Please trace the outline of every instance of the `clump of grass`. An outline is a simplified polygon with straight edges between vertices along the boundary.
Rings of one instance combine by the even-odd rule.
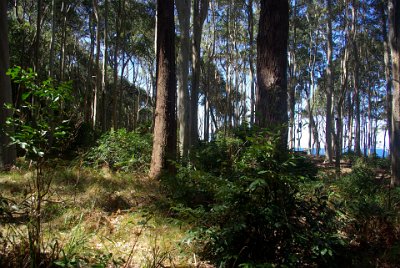
[[[142,267],[155,255],[159,261],[166,255],[165,264],[187,265],[193,254],[192,248],[183,246],[176,247],[184,238],[189,226],[183,223],[164,218],[169,214],[167,206],[159,206],[165,201],[157,182],[147,180],[146,176],[140,173],[130,174],[119,172],[115,172],[107,168],[97,169],[81,166],[69,166],[61,161],[46,167],[46,175],[53,181],[43,204],[43,215],[42,228],[44,245],[42,251],[46,256],[46,263],[64,267],[78,266],[85,267],[94,265],[98,267],[124,267],[125,264]],[[13,223],[4,221],[0,219],[1,229],[15,230],[14,236],[3,234],[0,238],[1,244],[6,246],[0,248],[0,263],[11,262],[13,267],[22,267],[29,264],[29,245],[26,241],[26,228],[23,222]],[[8,199],[13,198],[17,205],[25,200],[29,191],[30,170],[20,169],[0,175],[0,187],[5,190],[1,194]],[[14,240],[5,243],[5,238]],[[25,186],[26,191],[22,190]]]

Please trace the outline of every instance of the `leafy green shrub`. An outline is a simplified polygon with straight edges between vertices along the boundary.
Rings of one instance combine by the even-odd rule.
[[[129,132],[125,129],[120,129],[116,131],[112,130],[104,134],[98,141],[96,146],[90,149],[85,158],[87,163],[96,166],[107,164],[110,168],[117,170],[130,171],[146,171],[149,167],[152,150],[152,140],[150,134],[141,134],[134,132]]]
[[[343,160],[345,160],[349,161],[350,164],[352,164],[356,162],[357,158],[359,158],[359,156],[357,156],[353,150],[349,150],[349,151],[343,153],[342,156]]]
[[[327,265],[341,246],[342,239],[337,236],[338,223],[336,219],[336,213],[324,190],[319,188],[307,194],[300,192],[300,185],[316,178],[317,168],[305,158],[279,151],[276,140],[272,134],[267,132],[253,132],[251,136],[244,139],[233,136],[230,141],[223,140],[198,148],[206,151],[197,152],[198,158],[193,161],[191,166],[178,169],[178,175],[174,178],[164,178],[163,183],[167,184],[172,195],[179,204],[175,209],[183,215],[197,218],[200,228],[197,238],[205,258],[210,259],[221,267],[234,267],[242,264],[246,267],[268,264],[299,266],[306,265]],[[199,159],[204,159],[208,164],[199,164]],[[225,171],[218,172],[219,168]],[[201,202],[197,200],[200,196]]]
[[[224,186],[216,193],[216,203],[212,208],[207,219],[208,224],[213,221],[213,226],[204,232],[205,250],[210,258],[221,264],[229,266],[250,262],[254,264],[270,263],[288,265],[327,264],[334,254],[335,246],[339,245],[339,240],[335,236],[336,225],[335,218],[335,212],[329,207],[327,198],[321,193],[313,198],[303,199],[299,192],[299,185],[315,176],[315,167],[308,163],[310,170],[306,169],[304,165],[305,159],[287,155],[277,151],[277,144],[273,138],[266,138],[265,133],[248,138],[250,144],[239,158],[235,166],[235,171]]]
[[[11,78],[13,82],[26,89],[26,92],[21,95],[21,108],[15,108],[10,104],[6,104],[7,108],[13,112],[13,116],[8,118],[6,124],[11,126],[15,131],[9,134],[13,144],[15,144],[25,152],[27,157],[32,160],[38,161],[49,154],[53,150],[62,147],[70,134],[70,130],[68,126],[70,116],[66,111],[65,107],[71,97],[72,86],[72,82],[64,82],[58,84],[50,78],[44,81],[39,81],[35,72],[31,69],[25,70],[18,66],[10,69],[7,73]]]
[[[191,165],[198,169],[204,170],[217,176],[224,174],[228,174],[232,172],[235,161],[241,152],[241,150],[245,145],[245,141],[235,136],[229,136],[225,137],[219,136],[215,140],[210,142],[204,143],[200,143],[191,154]]]
[[[32,196],[32,201],[29,205],[28,221],[26,225],[27,229],[27,239],[29,246],[29,262],[32,267],[39,267],[47,260],[43,240],[43,231],[42,220],[44,215],[43,202],[49,191],[52,180],[45,177],[44,167],[48,160],[51,153],[63,146],[70,135],[70,129],[68,128],[69,116],[67,112],[66,105],[71,97],[71,82],[57,83],[50,78],[44,81],[39,80],[36,73],[30,68],[25,70],[20,67],[14,67],[7,71],[13,82],[25,89],[21,96],[19,107],[15,107],[11,104],[6,104],[7,108],[12,111],[13,116],[7,118],[6,124],[15,131],[8,134],[12,142],[25,152],[26,158],[32,160],[35,167],[36,171],[32,177],[32,183],[30,189]]]
[[[392,247],[394,243],[399,243],[400,239],[400,233],[397,226],[399,221],[398,207],[399,193],[397,189],[391,190],[384,185],[381,180],[376,178],[369,159],[364,159],[360,158],[356,162],[351,173],[345,176],[341,180],[336,183],[343,202],[348,224],[346,226],[345,231],[350,238],[358,245],[359,251],[354,253],[352,260],[354,266],[365,266],[365,258],[370,262],[380,258],[386,254]],[[364,252],[369,252],[366,257]]]

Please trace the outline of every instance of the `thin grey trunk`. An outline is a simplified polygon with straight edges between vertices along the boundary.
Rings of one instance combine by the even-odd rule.
[[[97,114],[98,106],[98,100],[100,88],[100,78],[101,74],[100,69],[100,53],[101,49],[100,36],[100,16],[98,5],[98,0],[93,0],[94,13],[96,21],[96,52],[95,67],[96,69],[95,82],[93,100],[92,112],[93,112],[92,116],[92,120],[93,128],[94,130],[96,128],[98,123],[97,121],[98,113]]]
[[[334,89],[334,82],[333,59],[333,49],[332,26],[332,5],[331,0],[327,0],[328,16],[329,16],[327,26],[327,62],[328,60],[327,67],[327,92],[326,97],[327,95],[326,108],[326,134],[325,138],[326,142],[326,148],[325,161],[331,164],[333,160],[332,139],[333,127],[332,104],[332,100]]]
[[[192,78],[191,97],[190,122],[191,120],[190,133],[190,146],[195,146],[198,141],[198,97],[200,77],[200,52],[203,23],[207,15],[208,10],[208,6],[209,0],[194,0],[193,5],[193,29],[192,52]]]
[[[187,157],[189,153],[190,136],[189,119],[190,114],[189,105],[190,103],[188,82],[190,55],[190,22],[191,0],[176,0],[176,6],[178,15],[179,25],[181,33],[181,38],[177,62],[178,70],[177,74],[178,82],[178,111],[179,133],[180,152],[183,158]]]
[[[108,129],[108,105],[107,84],[107,72],[108,50],[108,0],[105,0],[104,5],[105,6],[104,13],[104,27],[103,32],[104,44],[104,48],[102,66],[102,78],[101,82],[102,102],[102,130],[105,131]]]
[[[254,23],[253,4],[253,0],[249,0],[247,11],[248,13],[248,22],[249,44],[249,61],[250,89],[250,125],[254,125],[255,121],[255,74],[253,57],[254,57],[253,53],[254,49]]]
[[[354,85],[355,99],[354,97],[355,113],[355,153],[357,155],[361,155],[361,125],[360,102],[360,85],[359,62],[359,58],[358,47],[356,37],[357,39],[357,9],[356,2],[357,1],[353,0],[352,11],[352,51],[354,59],[353,64],[353,73]]]
[[[54,54],[55,36],[56,31],[55,22],[55,0],[52,0],[51,19],[51,38],[50,45],[49,64],[49,77],[54,78]]]
[[[90,41],[90,50],[89,59],[87,65],[88,70],[87,71],[87,80],[86,82],[87,86],[85,94],[85,122],[89,124],[91,123],[91,115],[93,112],[93,105],[92,107],[93,99],[93,88],[92,88],[95,84],[92,77],[93,73],[92,69],[94,53],[95,45],[95,39],[94,28],[93,15],[91,11],[88,15],[89,15],[89,19]]]
[[[389,0],[389,4],[388,8],[389,12],[389,40],[391,48],[392,64],[393,86],[392,113],[392,117],[391,150],[391,164],[392,172],[391,185],[396,186],[400,185],[400,0]]]
[[[34,66],[34,70],[37,72],[39,71],[40,45],[41,28],[42,12],[42,0],[38,0],[37,3],[37,11],[36,30],[35,50]]]
[[[296,63],[295,46],[297,42],[297,25],[293,20],[297,15],[297,7],[296,0],[294,0],[293,6],[292,23],[292,28],[293,36],[292,43],[290,47],[289,56],[290,61],[289,64],[289,79],[288,88],[289,92],[288,96],[289,106],[289,138],[290,148],[293,149],[295,148],[295,128],[296,130],[295,121],[295,105],[296,101],[295,99],[296,85],[297,81],[296,76],[297,69]]]
[[[390,59],[390,47],[388,41],[387,18],[386,12],[387,8],[384,0],[380,1],[380,8],[382,28],[382,34],[384,38],[384,61],[385,67],[386,99],[387,127],[387,131],[389,143],[389,152],[390,150],[390,145],[392,125],[392,82],[391,78]]]

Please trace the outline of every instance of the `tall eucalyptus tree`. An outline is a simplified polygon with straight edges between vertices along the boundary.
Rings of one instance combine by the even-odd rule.
[[[392,117],[391,150],[391,162],[392,174],[391,185],[400,185],[400,0],[388,0],[389,20],[389,40],[391,49],[392,63],[393,88],[392,111]]]
[[[157,54],[156,56],[157,64],[156,78],[157,82],[157,90],[155,116],[154,125],[154,133],[152,157],[150,169],[150,178],[157,179],[165,172],[174,172],[174,162],[176,158],[177,135],[176,134],[176,77],[175,54],[175,34],[174,11],[174,0],[157,0],[157,42],[156,46]]]
[[[282,150],[287,150],[287,137],[288,133],[287,124],[288,120],[287,107],[287,53],[289,26],[289,2],[286,0],[261,0],[261,6],[259,22],[259,30],[257,40],[257,79],[259,88],[257,96],[256,107],[256,124],[260,127],[272,128],[281,131],[279,146]]]
[[[15,163],[16,157],[16,151],[15,146],[10,146],[11,141],[9,137],[6,132],[12,131],[6,124],[7,117],[11,116],[10,110],[6,109],[3,105],[12,103],[12,96],[11,83],[10,79],[6,74],[9,67],[9,48],[8,39],[7,6],[8,0],[0,0],[0,37],[1,35],[0,44],[0,169],[6,169],[10,167]]]

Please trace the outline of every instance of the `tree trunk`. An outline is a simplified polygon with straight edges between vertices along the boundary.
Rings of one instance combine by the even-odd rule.
[[[292,32],[293,36],[290,47],[289,56],[290,61],[289,64],[289,92],[288,96],[289,100],[289,145],[290,149],[295,149],[295,128],[296,130],[295,121],[295,107],[296,99],[295,101],[296,86],[297,82],[296,75],[297,70],[296,61],[295,47],[297,43],[297,25],[295,21],[297,14],[297,5],[295,0],[293,4],[292,25]]]
[[[333,159],[332,140],[333,127],[332,108],[332,100],[334,89],[334,83],[333,60],[333,55],[332,20],[332,5],[331,0],[327,0],[328,17],[327,30],[327,61],[328,59],[327,68],[327,87],[326,122],[326,129],[325,135],[326,144],[325,161],[331,164]]]
[[[392,122],[391,145],[391,164],[392,172],[391,185],[396,186],[400,185],[400,0],[389,0],[389,40],[391,48],[392,62],[393,88],[392,111]]]
[[[92,121],[93,129],[96,129],[98,123],[97,121],[98,113],[97,115],[98,105],[98,100],[100,85],[100,52],[101,48],[100,37],[100,20],[98,4],[97,0],[93,0],[94,14],[96,21],[96,50],[95,69],[96,67],[95,83],[92,107]]]
[[[175,42],[174,9],[174,0],[157,0],[157,14],[158,18],[157,31],[157,87],[157,92],[155,116],[153,148],[151,165],[150,170],[150,177],[157,180],[165,170],[173,174],[175,170],[173,161],[176,159],[176,81],[175,70]]]
[[[108,100],[107,83],[108,79],[107,74],[108,49],[108,14],[109,16],[108,7],[108,0],[105,0],[104,5],[104,27],[103,31],[104,45],[104,49],[102,67],[102,78],[101,82],[102,102],[102,129],[104,133],[108,128]]]
[[[69,11],[70,7],[64,0],[62,3],[62,9],[61,11],[63,15],[62,34],[61,42],[61,46],[60,65],[60,80],[62,81],[64,80],[65,70],[65,54],[67,38],[67,14]],[[68,6],[68,7],[66,6],[67,4]]]
[[[248,10],[248,21],[249,43],[249,64],[250,86],[250,99],[251,97],[250,106],[250,125],[254,125],[255,119],[255,75],[253,57],[254,57],[253,53],[254,47],[254,23],[253,4],[253,0],[249,0],[248,7],[247,12]]]
[[[115,22],[116,35],[115,40],[114,48],[113,63],[114,67],[113,72],[113,81],[112,104],[112,126],[114,129],[118,129],[118,124],[117,113],[118,109],[117,105],[119,101],[120,103],[118,88],[119,90],[118,83],[118,55],[119,51],[121,30],[122,26],[122,22],[121,21],[124,17],[122,14],[122,9],[125,4],[120,0],[118,2],[118,11],[116,15]],[[121,52],[124,53],[124,51]]]
[[[49,76],[50,78],[54,78],[54,55],[55,37],[56,32],[55,25],[55,0],[52,0],[51,19],[51,35],[49,61]]]
[[[205,91],[204,99],[204,141],[208,142],[209,140],[209,106],[208,93],[209,92]]]
[[[360,103],[360,86],[359,63],[359,59],[357,41],[356,42],[357,34],[357,9],[356,2],[357,1],[353,0],[352,11],[352,51],[354,59],[353,64],[354,64],[353,69],[354,67],[353,74],[354,83],[355,99],[354,97],[355,113],[355,154],[359,156],[361,155],[361,126]]]
[[[208,6],[209,0],[194,0],[193,5],[193,25],[192,60],[192,78],[191,97],[190,104],[191,102],[190,125],[190,146],[195,146],[198,141],[198,97],[200,77],[200,50],[202,31],[204,21],[207,15],[208,10]]]
[[[8,103],[12,104],[12,95],[11,82],[9,76],[5,75],[9,67],[9,51],[8,36],[7,13],[7,0],[0,0],[0,36],[2,37],[0,40],[0,168],[1,170],[9,168],[15,164],[16,156],[16,151],[15,146],[10,146],[10,139],[6,132],[12,133],[13,129],[5,126],[6,118],[12,116],[11,111],[5,108],[4,104]]]
[[[93,97],[93,85],[94,85],[92,76],[93,74],[92,69],[93,71],[93,62],[95,43],[94,24],[92,11],[90,11],[88,15],[89,19],[90,41],[90,51],[89,58],[87,64],[87,76],[85,98],[84,105],[85,103],[85,122],[90,125],[91,119],[91,115],[93,111],[92,107]]]
[[[392,123],[392,114],[391,116],[392,110],[392,85],[390,67],[390,47],[388,43],[387,17],[385,11],[386,11],[385,2],[384,0],[380,1],[380,9],[382,28],[382,33],[384,40],[384,57],[385,71],[386,93],[386,101],[387,125],[387,129],[389,144],[389,148],[390,146],[391,135]],[[388,151],[390,152],[390,147]]]
[[[187,158],[189,151],[190,130],[189,113],[189,92],[188,81],[190,56],[190,22],[191,0],[176,0],[176,6],[178,15],[179,25],[181,33],[180,50],[177,57],[178,75],[178,106],[179,136],[180,152],[183,158]]]
[[[261,0],[261,7],[259,25],[259,31],[257,41],[257,79],[259,88],[257,96],[256,109],[256,123],[259,127],[280,130],[280,139],[279,146],[284,152],[287,148],[287,140],[288,130],[286,125],[288,120],[287,109],[287,51],[289,24],[289,4],[287,0]]]
[[[34,69],[37,73],[39,70],[39,62],[40,54],[39,56],[40,50],[40,44],[41,30],[42,10],[42,0],[38,0],[37,3],[37,12],[36,31],[35,49],[34,51],[35,55],[34,62]],[[6,9],[7,11],[7,7],[6,5]]]

